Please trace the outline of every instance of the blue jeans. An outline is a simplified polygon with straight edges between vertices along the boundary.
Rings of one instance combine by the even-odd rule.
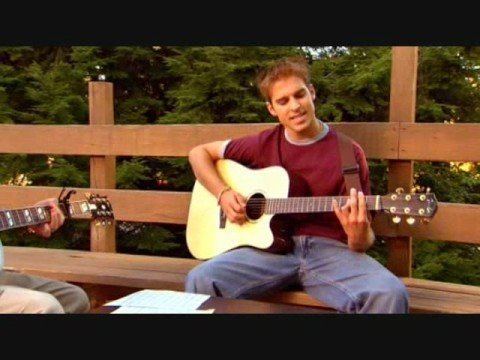
[[[185,291],[229,298],[242,298],[247,299],[271,293],[293,285],[301,285],[308,294],[341,312],[350,313],[408,313],[408,293],[402,281],[368,255],[351,251],[346,244],[329,238],[308,236],[298,236],[293,238],[295,243],[294,251],[286,255],[273,254],[249,247],[239,248],[215,257],[199,265],[190,271],[186,280]]]

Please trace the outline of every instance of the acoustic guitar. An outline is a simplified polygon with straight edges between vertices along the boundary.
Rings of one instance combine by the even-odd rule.
[[[212,194],[197,180],[193,188],[188,217],[186,236],[188,249],[195,258],[205,260],[238,247],[249,246],[277,253],[284,253],[291,250],[293,243],[290,237],[289,223],[282,221],[282,214],[333,212],[332,200],[336,199],[340,206],[345,205],[349,196],[293,197],[288,198],[289,184],[290,180],[287,171],[279,166],[253,170],[231,160],[218,160],[216,164],[216,169],[226,184],[246,198],[246,208],[247,222],[241,225],[230,222]],[[381,211],[391,214],[393,223],[398,224],[404,217],[410,226],[420,222],[428,222],[437,212],[437,201],[434,194],[428,189],[426,193],[405,193],[400,187],[395,193],[384,195],[372,195],[366,196],[367,209],[373,211]]]

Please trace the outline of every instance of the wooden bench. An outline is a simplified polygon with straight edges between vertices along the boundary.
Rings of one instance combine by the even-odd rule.
[[[195,266],[201,262],[197,260],[150,256],[92,252],[86,251],[15,247],[6,247],[5,248],[5,269],[17,271],[85,285],[96,285],[102,287],[119,287],[119,291],[107,294],[95,305],[100,305],[105,301],[141,288],[183,290],[185,275]],[[480,287],[409,278],[402,278],[407,287],[410,294],[410,312],[445,313],[480,313]],[[268,297],[260,298],[263,301],[324,307],[328,307],[301,291],[286,291]]]

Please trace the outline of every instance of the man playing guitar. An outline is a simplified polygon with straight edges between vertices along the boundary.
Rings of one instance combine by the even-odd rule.
[[[408,294],[402,282],[379,263],[364,253],[376,240],[370,224],[371,218],[366,206],[365,196],[370,194],[369,172],[364,152],[358,144],[353,143],[355,159],[359,166],[360,189],[351,189],[347,204],[333,204],[334,214],[295,214],[286,216],[282,219],[293,227],[293,248],[290,252],[281,254],[264,251],[250,247],[242,247],[220,254],[196,267],[188,274],[185,287],[187,292],[199,293],[232,298],[250,298],[280,290],[292,285],[301,285],[307,293],[341,312],[352,313],[408,313]],[[198,181],[217,198],[219,204],[230,222],[243,225],[246,220],[246,199],[226,185],[216,170],[215,164],[218,159],[230,159],[250,168],[257,169],[279,165],[286,169],[290,178],[289,197],[308,196],[327,196],[345,193],[346,187],[342,171],[337,132],[316,118],[314,105],[315,91],[311,84],[308,66],[304,59],[282,59],[258,75],[257,83],[270,114],[279,120],[279,125],[255,135],[226,141],[219,141],[201,145],[191,150],[189,160]]]
[[[89,311],[90,307],[89,299],[86,293],[79,287],[65,282],[57,281],[11,271],[2,270],[3,266],[3,249],[0,241],[0,313],[84,313]],[[65,220],[65,216],[58,206],[58,200],[53,198],[44,200],[36,204],[36,206],[50,206],[50,221],[39,225],[29,227],[29,232],[34,233],[42,237],[47,238],[59,228],[60,228]]]

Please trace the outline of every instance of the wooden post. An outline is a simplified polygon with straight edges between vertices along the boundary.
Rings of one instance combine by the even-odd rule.
[[[89,82],[89,120],[91,126],[100,125],[110,125],[114,124],[113,83],[103,82]],[[92,156],[90,159],[90,187],[100,189],[114,189],[116,184],[116,160],[115,156]],[[91,225],[91,251],[104,252],[116,252],[115,225],[115,221],[110,226],[96,226],[93,222]]]
[[[389,122],[415,122],[418,56],[418,47],[392,47],[392,54],[391,87]],[[388,240],[388,259],[387,266],[395,275],[403,277],[410,277],[412,266],[412,237],[399,237]],[[401,187],[408,193],[413,185],[413,161],[389,161],[388,188],[389,192],[395,191],[396,188]]]

